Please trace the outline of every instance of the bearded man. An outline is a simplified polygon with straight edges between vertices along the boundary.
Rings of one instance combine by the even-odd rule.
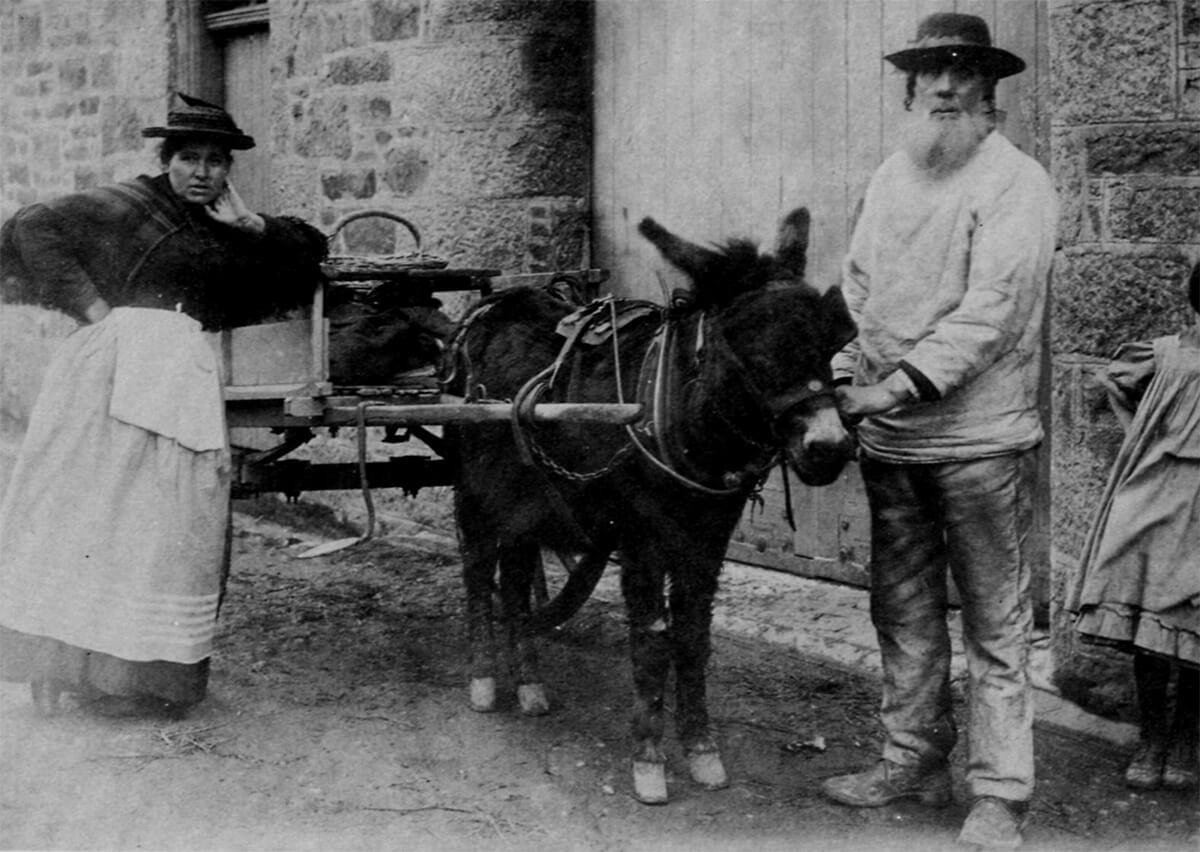
[[[992,45],[986,22],[968,14],[934,14],[922,21],[912,47],[884,57],[907,75],[907,122],[902,149],[885,161],[870,181],[843,270],[843,291],[860,335],[833,360],[840,410],[858,425],[862,472],[871,514],[870,612],[881,650],[884,678],[881,715],[887,735],[880,761],[866,771],[827,779],[821,789],[836,802],[870,808],[908,797],[939,806],[952,801],[948,756],[958,737],[951,702],[946,570],[950,570],[961,596],[963,634],[969,674],[966,779],[971,807],[958,839],[964,844],[1008,848],[1020,846],[1024,819],[1033,790],[1032,697],[1027,668],[1032,627],[1031,570],[1040,556],[1030,550],[1036,448],[1044,436],[1037,403],[1041,357],[1041,328],[1056,231],[1057,201],[1046,170],[995,131],[995,81],[1024,70],[1023,60]]]

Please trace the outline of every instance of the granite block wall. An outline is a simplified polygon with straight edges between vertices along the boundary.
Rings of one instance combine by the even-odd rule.
[[[258,145],[269,148],[276,211],[300,216],[326,229],[347,213],[373,207],[391,210],[418,222],[425,248],[459,265],[491,267],[512,274],[588,265],[591,179],[591,3],[572,0],[271,0],[269,53],[272,134]],[[139,136],[141,127],[162,121],[171,89],[194,86],[195,63],[188,52],[203,42],[191,31],[204,8],[198,0],[0,0],[0,221],[25,203],[157,170],[152,142]],[[38,317],[33,309],[0,306],[0,336],[5,342],[0,367],[0,419],[19,426],[27,417],[47,353],[70,325]],[[390,250],[378,229],[355,227],[350,235],[350,251]]]
[[[1183,288],[1190,265],[1200,260],[1200,0],[1057,0],[1051,6],[1052,168],[1062,203],[1061,250],[1056,261],[1051,333],[1053,360],[1052,526],[1055,552],[1053,638],[1060,688],[1089,709],[1118,716],[1130,714],[1130,680],[1125,656],[1100,652],[1077,643],[1061,601],[1075,579],[1083,542],[1123,433],[1091,375],[1109,359],[1120,343],[1174,332],[1195,321]]]
[[[568,268],[587,264],[591,157],[591,6],[570,0],[437,0],[348,0],[316,4],[292,0],[273,0],[271,47],[276,86],[275,144],[282,181],[276,190],[289,206],[328,226],[346,212],[369,207],[388,208],[419,222],[428,249],[462,264],[489,266],[512,272]]]
[[[137,175],[151,168],[153,159],[139,129],[161,119],[170,71],[170,18],[167,0],[6,0],[0,3],[0,222],[26,203]],[[75,324],[63,316],[31,308],[0,305],[0,428],[21,429],[28,416],[46,364],[57,343]]]

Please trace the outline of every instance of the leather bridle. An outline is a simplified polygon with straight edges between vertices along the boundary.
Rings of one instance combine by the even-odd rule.
[[[785,425],[797,409],[814,399],[827,398],[832,401],[835,397],[832,385],[815,378],[795,384],[781,392],[773,394],[766,392],[755,378],[754,372],[732,348],[717,321],[703,313],[697,332],[696,359],[701,364],[711,363],[708,352],[728,366],[741,384],[744,392],[758,408],[768,425],[775,447],[781,446],[786,439]]]
[[[634,443],[654,466],[690,489],[715,496],[733,496],[742,494],[762,477],[779,459],[786,437],[783,425],[798,407],[817,397],[833,398],[833,388],[815,379],[794,386],[778,394],[769,394],[763,390],[751,369],[729,344],[716,318],[703,311],[698,318],[692,359],[698,370],[695,381],[703,385],[706,376],[725,368],[736,377],[746,395],[758,409],[768,426],[769,436],[767,444],[745,435],[733,425],[736,419],[719,408],[714,412],[745,443],[770,454],[765,461],[742,470],[724,473],[722,486],[711,486],[700,481],[701,474],[677,445],[678,425],[672,420],[679,410],[674,397],[683,390],[675,376],[678,353],[680,321],[669,316],[660,327],[644,360],[638,385],[638,399],[651,416],[639,426],[626,427]],[[646,444],[652,439],[654,451]]]
[[[604,476],[613,470],[630,449],[636,449],[656,469],[688,489],[713,496],[741,496],[754,487],[780,458],[786,439],[785,424],[797,408],[820,396],[833,399],[833,388],[815,378],[776,393],[765,392],[750,366],[731,347],[717,319],[706,311],[699,314],[691,359],[698,372],[690,381],[702,386],[724,369],[732,374],[768,426],[767,440],[761,442],[743,433],[734,424],[745,416],[733,416],[716,400],[714,412],[738,438],[766,457],[742,470],[723,473],[720,485],[706,483],[713,475],[692,465],[678,442],[680,406],[676,404],[684,388],[678,375],[680,332],[686,322],[669,309],[661,309],[663,318],[642,361],[635,396],[647,415],[640,423],[625,426],[632,445],[617,453],[604,467],[588,472],[567,471],[547,456],[534,437],[530,407],[554,386],[557,375],[578,343],[579,333],[567,339],[555,361],[528,381],[514,397],[513,434],[524,462],[548,468],[560,477],[583,481]],[[630,402],[620,381],[621,365],[615,302],[610,296],[590,320],[609,318],[619,403]],[[465,331],[482,312],[478,310],[459,330],[449,348],[459,358],[466,358]]]

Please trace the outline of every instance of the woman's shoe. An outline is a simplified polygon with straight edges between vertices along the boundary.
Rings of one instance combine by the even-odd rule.
[[[1141,739],[1124,773],[1125,784],[1131,788],[1143,790],[1154,790],[1162,785],[1167,747],[1167,743],[1161,739]]]

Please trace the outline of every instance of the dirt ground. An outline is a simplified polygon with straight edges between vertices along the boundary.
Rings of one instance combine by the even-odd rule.
[[[630,683],[622,612],[615,602],[597,599],[544,646],[544,668],[554,707],[546,718],[525,719],[508,704],[492,715],[467,708],[458,573],[452,551],[393,534],[319,559],[296,558],[319,538],[345,535],[328,512],[257,501],[237,516],[234,559],[208,700],[181,723],[104,722],[76,708],[50,720],[35,718],[24,685],[0,685],[0,847],[8,849],[386,850],[642,850],[951,849],[964,807],[933,810],[906,804],[862,812],[825,802],[817,792],[820,778],[866,764],[877,755],[876,682],[756,641],[720,633],[716,639],[709,698],[732,782],[727,790],[710,792],[692,785],[672,742],[669,805],[649,808],[632,800],[627,766]],[[1196,849],[1197,807],[1195,793],[1132,793],[1119,784],[1121,755],[1095,741],[1038,730],[1039,788],[1027,837],[1028,849]]]

